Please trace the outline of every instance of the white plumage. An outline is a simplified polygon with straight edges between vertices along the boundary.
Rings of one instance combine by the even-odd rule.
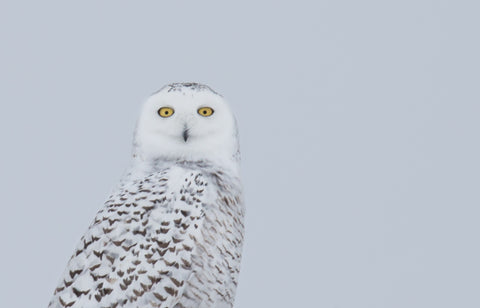
[[[182,83],[168,85],[152,95],[143,106],[135,135],[133,164],[129,172],[106,202],[79,243],[48,307],[232,307],[238,280],[244,229],[243,222],[244,212],[239,175],[239,154],[236,124],[232,114],[222,97],[206,86],[194,83]]]

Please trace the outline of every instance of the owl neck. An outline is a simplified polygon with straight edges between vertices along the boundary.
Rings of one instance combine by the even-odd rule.
[[[227,174],[231,177],[236,178],[240,178],[239,169],[239,161],[238,157],[234,157],[231,159],[222,159],[218,157],[214,157],[211,159],[206,158],[184,157],[178,157],[174,158],[166,156],[151,157],[134,154],[132,170],[136,170],[141,174],[145,175],[160,171],[173,166],[179,166],[187,169],[200,170],[210,174]]]

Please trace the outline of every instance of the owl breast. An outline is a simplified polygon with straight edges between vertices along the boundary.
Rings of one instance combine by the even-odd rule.
[[[202,167],[173,165],[133,179],[127,179],[106,202],[81,240],[54,295],[49,307],[232,307],[238,280],[243,239],[243,219],[244,213],[238,181],[226,175],[219,170]]]
[[[192,256],[192,274],[189,278],[183,295],[176,307],[233,307],[234,298],[239,276],[244,230],[243,220],[244,216],[244,209],[239,189],[233,189],[238,185],[222,173],[208,172],[206,177],[207,181],[207,198],[210,202],[203,203],[203,219],[199,237],[195,240],[195,252]]]

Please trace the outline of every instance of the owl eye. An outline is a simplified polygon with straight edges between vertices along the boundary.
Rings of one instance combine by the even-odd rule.
[[[158,112],[159,115],[164,118],[167,118],[173,115],[175,111],[174,110],[173,108],[167,107],[163,107],[159,109]]]
[[[212,108],[208,107],[203,107],[199,108],[197,112],[198,112],[198,114],[204,117],[208,117],[212,115],[214,112],[214,110]]]

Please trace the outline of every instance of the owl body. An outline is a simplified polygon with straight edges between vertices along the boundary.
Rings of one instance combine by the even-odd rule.
[[[107,200],[82,238],[70,260],[50,303],[49,308],[67,307],[233,307],[240,266],[244,229],[244,208],[238,171],[238,148],[232,146],[230,159],[216,159],[214,153],[211,160],[199,151],[191,154],[188,147],[174,156],[170,148],[167,155],[163,152],[156,153],[139,142],[137,130],[134,160],[131,170]],[[184,138],[185,130],[178,137]]]

